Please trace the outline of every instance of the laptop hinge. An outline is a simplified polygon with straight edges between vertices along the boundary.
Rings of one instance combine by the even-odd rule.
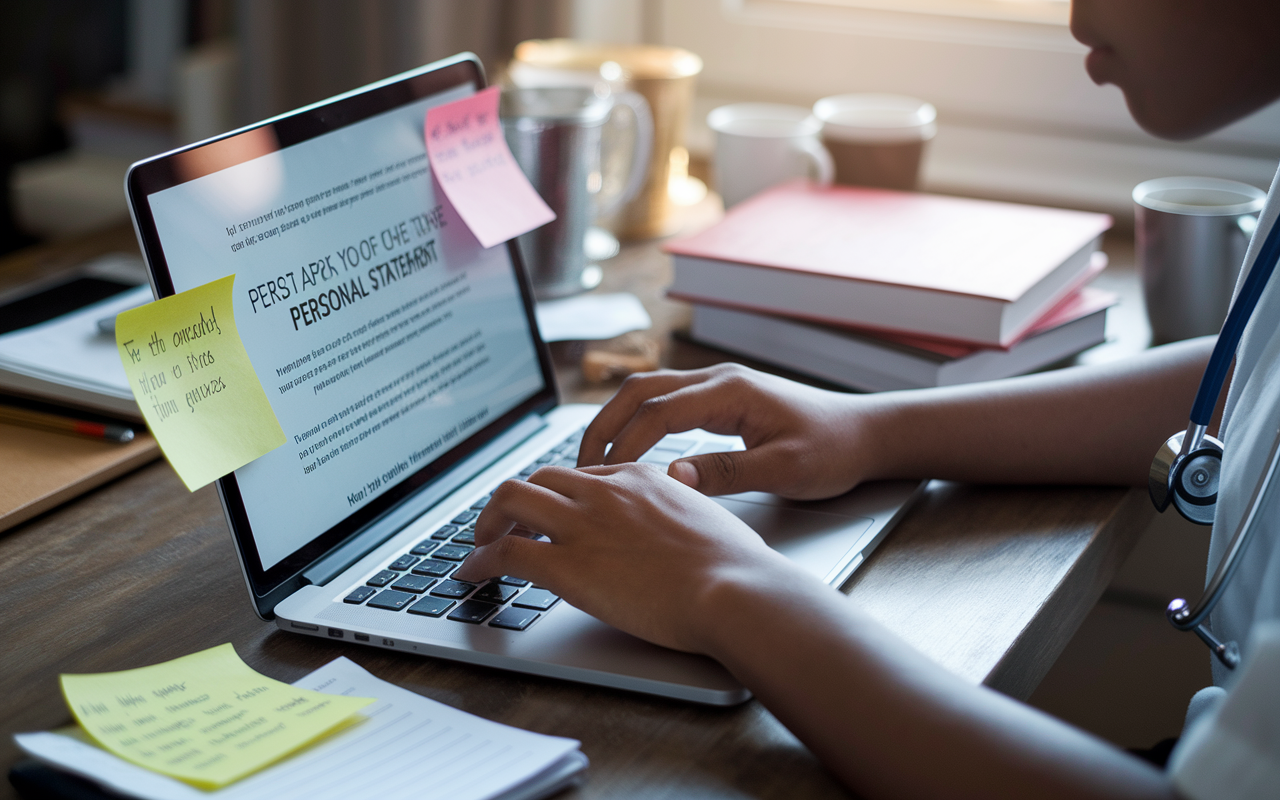
[[[307,584],[323,585],[411,523],[459,487],[477,475],[546,426],[541,416],[529,415],[515,424],[510,429],[452,468],[433,483],[412,495],[371,523],[303,573],[302,577]]]

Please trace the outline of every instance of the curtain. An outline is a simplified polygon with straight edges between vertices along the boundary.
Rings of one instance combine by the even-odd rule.
[[[571,0],[238,0],[236,22],[239,54],[240,122],[245,123],[271,116],[468,49],[481,57],[491,80],[510,57],[515,44],[525,39],[567,35],[571,22]]]

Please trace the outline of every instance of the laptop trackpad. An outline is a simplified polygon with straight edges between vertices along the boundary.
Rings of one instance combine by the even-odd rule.
[[[825,580],[837,566],[841,566],[860,552],[863,536],[874,522],[871,518],[854,516],[810,509],[765,493],[752,492],[713,499],[741,519],[764,539],[766,543],[821,580]]]

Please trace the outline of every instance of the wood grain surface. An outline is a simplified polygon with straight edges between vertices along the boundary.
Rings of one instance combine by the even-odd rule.
[[[0,532],[42,513],[159,457],[160,452],[153,438],[145,434],[125,445],[0,423]],[[0,292],[37,280],[52,278],[74,269],[86,261],[109,252],[121,252],[136,256],[140,252],[132,228],[120,226],[106,231],[75,239],[28,248],[0,259]]]
[[[757,702],[719,709],[292,635],[256,618],[250,607],[215,492],[209,487],[189,494],[163,460],[138,470],[0,536],[0,592],[4,637],[0,652],[0,765],[19,758],[11,733],[57,727],[70,719],[57,687],[58,673],[118,670],[150,664],[230,641],[253,668],[287,682],[345,654],[380,677],[480,716],[538,731],[580,739],[592,763],[585,785],[564,795],[571,798],[838,797],[848,796],[807,750]],[[1129,551],[1151,512],[1140,493],[1111,488],[976,487],[936,482],[848,586],[851,601],[859,604],[911,643],[955,673],[1022,698],[1030,694]],[[662,339],[664,363],[685,368],[712,363],[724,356],[665,335],[687,323],[688,308],[660,297],[668,263],[652,244],[632,245],[608,265],[603,291],[631,290],[642,298]],[[575,365],[581,349],[565,346],[555,349],[564,400],[600,403],[617,387],[582,384]],[[5,782],[0,798],[14,796]]]
[[[158,446],[149,434],[138,435],[132,442],[122,444],[69,434],[0,423],[0,533],[161,456]]]

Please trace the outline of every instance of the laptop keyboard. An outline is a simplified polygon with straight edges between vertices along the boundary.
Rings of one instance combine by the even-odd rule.
[[[375,574],[364,585],[353,590],[342,600],[348,604],[366,606],[388,612],[400,612],[510,630],[522,632],[559,601],[559,597],[544,588],[531,586],[529,581],[505,575],[479,584],[448,579],[450,575],[474,548],[474,524],[492,494],[479,497],[470,506]],[[511,477],[522,481],[543,466],[575,466],[583,430],[579,430]]]
[[[477,585],[448,578],[474,548],[474,526],[480,512],[489,502],[491,493],[476,499],[470,506],[401,555],[397,557],[343,599],[346,604],[362,605],[388,612],[400,612],[516,631],[524,631],[560,600],[558,596],[525,580],[505,575]],[[640,458],[640,462],[664,466],[685,455],[722,451],[730,448],[715,442],[705,442],[694,450],[699,440],[675,435],[665,437]],[[525,480],[543,466],[575,466],[583,430],[579,430],[519,471],[512,479]]]

